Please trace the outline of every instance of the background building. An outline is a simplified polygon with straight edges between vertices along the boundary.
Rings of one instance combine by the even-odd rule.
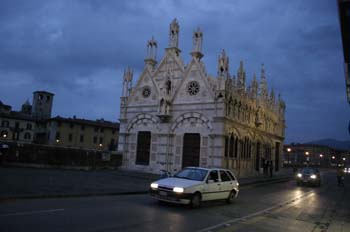
[[[102,119],[94,121],[90,120],[75,118],[77,117],[69,118],[63,118],[58,116],[48,120],[48,144],[58,146],[81,148],[89,149],[104,150],[108,150],[112,151],[116,150],[117,146],[119,127],[119,123],[113,123]]]
[[[163,169],[174,172],[186,166],[225,167],[234,170],[239,176],[256,175],[262,172],[263,163],[270,160],[275,171],[278,171],[282,161],[281,157],[284,138],[285,120],[284,121],[285,104],[280,96],[276,97],[273,90],[268,90],[264,66],[262,64],[260,81],[254,76],[251,84],[247,84],[243,62],[240,63],[236,76],[229,74],[229,58],[223,50],[218,59],[218,73],[216,78],[206,73],[205,66],[201,59],[204,55],[202,51],[203,33],[199,28],[193,34],[193,49],[191,53],[192,59],[188,64],[184,64],[179,47],[179,25],[175,19],[170,25],[169,34],[169,46],[165,50],[165,54],[158,66],[156,60],[157,42],[152,38],[147,45],[147,56],[145,60],[145,67],[134,87],[132,85],[133,73],[130,68],[125,71],[124,76],[120,110],[120,128],[119,151],[123,153],[123,167],[127,169],[158,173]]]
[[[33,105],[27,100],[22,106],[20,111],[12,111],[11,107],[0,102],[0,141],[7,142],[32,144],[41,144],[54,146],[96,150],[115,151],[117,146],[119,130],[119,123],[114,123],[103,120],[103,119],[94,121],[85,119],[56,117],[51,118],[54,94],[46,91],[35,91],[33,94]]]
[[[342,39],[344,55],[344,60],[345,66],[344,64],[345,72],[346,88],[348,101],[350,104],[350,78],[349,74],[350,70],[350,0],[338,0],[338,5],[340,20],[340,24]]]
[[[328,167],[335,166],[338,164],[345,164],[349,163],[349,152],[335,149],[326,146],[314,144],[284,144],[283,155],[284,165],[289,166],[302,166],[307,165]]]

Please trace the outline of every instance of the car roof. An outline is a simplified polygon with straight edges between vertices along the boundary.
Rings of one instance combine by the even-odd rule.
[[[212,168],[198,167],[194,167],[190,166],[188,167],[183,168],[185,169],[189,168],[194,169],[200,169],[209,171],[214,170],[220,170],[229,171],[231,170],[220,168]]]

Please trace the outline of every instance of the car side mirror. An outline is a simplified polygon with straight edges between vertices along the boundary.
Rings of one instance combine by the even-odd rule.
[[[214,183],[214,180],[210,179],[208,179],[207,182],[209,184]]]

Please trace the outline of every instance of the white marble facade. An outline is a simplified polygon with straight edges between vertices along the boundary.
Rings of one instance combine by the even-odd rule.
[[[211,76],[206,72],[204,63],[200,60],[203,56],[202,50],[203,34],[199,28],[193,32],[193,49],[191,53],[192,59],[188,64],[184,64],[179,47],[179,25],[176,19],[170,24],[169,35],[169,46],[165,50],[165,55],[158,63],[156,59],[157,49],[157,42],[152,38],[147,44],[147,55],[144,69],[136,83],[132,86],[133,72],[131,68],[125,69],[120,109],[120,133],[118,150],[123,154],[123,169],[157,173],[161,170],[175,172],[187,165],[209,167],[223,167],[231,169],[240,176],[256,175],[262,172],[262,163],[266,160],[271,160],[274,165],[274,171],[278,171],[281,161],[285,124],[284,118],[285,104],[278,95],[277,100],[273,91],[268,92],[264,67],[261,68],[260,84],[254,75],[251,85],[247,85],[243,62],[240,63],[237,74],[232,76],[229,72],[229,59],[223,50],[218,59],[218,72],[216,77]]]

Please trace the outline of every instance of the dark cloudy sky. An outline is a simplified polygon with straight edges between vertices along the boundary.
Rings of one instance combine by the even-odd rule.
[[[32,92],[36,90],[46,90],[55,93],[53,114],[69,117],[74,116],[90,119],[102,118],[117,121],[119,117],[119,98],[121,94],[122,73],[125,67],[131,66],[135,71],[134,81],[143,68],[146,51],[146,42],[153,35],[158,42],[158,58],[164,54],[164,49],[168,44],[168,30],[171,20],[176,17],[180,24],[180,46],[185,63],[189,61],[192,42],[192,31],[199,26],[204,31],[204,60],[209,74],[216,75],[217,56],[224,47],[230,58],[230,67],[232,75],[237,71],[240,60],[244,60],[249,82],[254,72],[260,73],[260,64],[265,63],[269,87],[281,93],[287,105],[286,119],[287,121],[286,142],[301,142],[323,138],[331,138],[348,140],[347,124],[349,119],[349,108],[346,102],[342,50],[336,0],[222,0],[218,1],[202,0],[164,0],[146,1],[70,0],[63,1],[45,0],[0,0],[0,100],[18,110],[24,101],[32,98]]]

